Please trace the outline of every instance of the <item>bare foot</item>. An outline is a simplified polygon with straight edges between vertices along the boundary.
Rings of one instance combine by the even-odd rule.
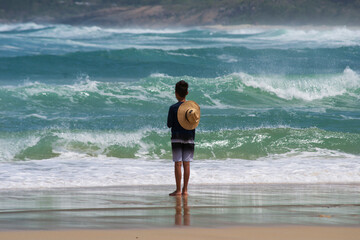
[[[184,196],[187,196],[188,194],[187,189],[183,189],[181,194]]]
[[[175,191],[171,193],[170,192],[169,196],[177,196],[181,195],[181,192],[179,191]]]

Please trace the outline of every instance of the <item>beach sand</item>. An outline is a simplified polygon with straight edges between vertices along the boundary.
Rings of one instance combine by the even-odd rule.
[[[360,185],[342,184],[248,184],[246,185],[191,185],[189,197],[169,197],[168,193],[173,190],[174,185],[154,186],[103,187],[32,190],[0,190],[0,239],[48,239],[159,239],[314,239],[360,239]]]
[[[220,239],[229,240],[231,239],[262,240],[266,239],[271,240],[280,240],[284,239],[301,240],[305,239],[310,240],[314,239],[325,240],[356,240],[360,239],[360,228],[338,227],[320,227],[298,226],[274,226],[272,227],[247,227],[225,228],[210,229],[204,228],[178,228],[142,230],[81,230],[59,231],[31,231],[9,232],[0,232],[0,239],[13,240],[37,240],[41,239],[52,240],[97,240],[101,239],[116,240],[140,239],[149,240],[185,240],[205,240]]]

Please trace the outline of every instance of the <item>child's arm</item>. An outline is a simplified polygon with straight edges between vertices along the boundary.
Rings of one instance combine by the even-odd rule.
[[[172,114],[171,107],[169,109],[167,123],[168,128],[171,128],[173,124]]]

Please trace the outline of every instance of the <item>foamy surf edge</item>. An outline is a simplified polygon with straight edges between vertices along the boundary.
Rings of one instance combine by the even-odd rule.
[[[2,168],[7,170],[0,173],[0,189],[38,189],[84,187],[131,186],[172,184],[173,180],[173,162],[169,159],[146,160],[142,159],[125,159],[111,158],[102,156],[92,157],[81,154],[68,153],[56,158],[38,161],[33,160],[24,162],[2,163]],[[253,161],[238,159],[216,160],[194,160],[191,164],[191,184],[295,184],[338,183],[355,184],[360,183],[360,156],[346,154],[334,151],[319,150],[318,152],[310,152],[279,154]]]

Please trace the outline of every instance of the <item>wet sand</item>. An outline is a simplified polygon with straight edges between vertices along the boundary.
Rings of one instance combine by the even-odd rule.
[[[360,227],[360,185],[332,184],[299,185],[283,184],[248,184],[244,185],[190,185],[189,197],[169,197],[168,193],[173,191],[173,185],[157,186],[106,187],[84,188],[70,188],[46,190],[22,190],[0,191],[0,231],[24,230],[117,229],[147,229],[170,228],[181,226],[199,228],[220,228],[224,227],[284,225],[335,226]]]
[[[299,185],[274,184],[264,185],[203,185],[191,186],[188,197],[169,197],[168,193],[173,190],[173,185],[157,186],[110,187],[82,188],[70,188],[46,190],[22,190],[0,191],[0,239],[13,240],[36,240],[40,239],[55,240],[70,240],[115,239],[182,240],[238,239],[269,240],[308,239],[345,240],[360,239],[360,185],[333,184]]]
[[[228,240],[232,239],[273,240],[301,240],[305,239],[334,240],[356,240],[360,239],[360,228],[336,227],[281,226],[271,227],[248,227],[226,228],[209,229],[199,228],[178,228],[162,229],[140,230],[82,230],[60,231],[32,231],[10,232],[0,232],[0,239],[15,240],[25,239],[30,240],[37,240],[41,239],[54,240],[61,240],[65,239],[70,240],[96,240],[100,239],[105,240],[126,240],[130,239],[163,240],[181,240],[185,239],[190,240],[213,240],[223,239]]]

